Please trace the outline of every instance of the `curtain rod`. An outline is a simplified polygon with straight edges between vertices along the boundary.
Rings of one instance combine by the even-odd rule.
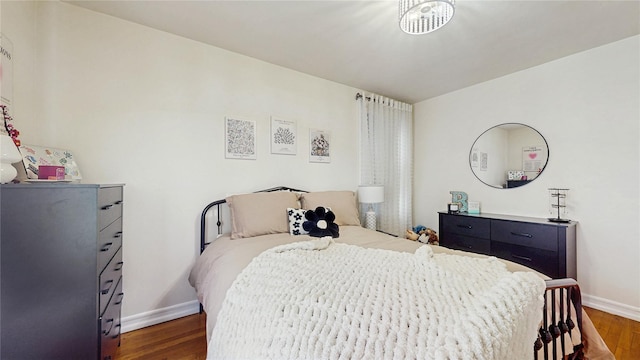
[[[365,96],[362,94],[358,92],[355,96],[355,100],[363,99],[367,101],[372,101],[376,103],[378,103],[389,106],[398,107],[398,106],[403,107],[408,107],[412,112],[413,105],[400,101],[387,98],[384,97],[376,99],[369,96]]]

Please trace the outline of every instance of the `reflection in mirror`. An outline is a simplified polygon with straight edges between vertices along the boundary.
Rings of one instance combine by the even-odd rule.
[[[471,170],[478,179],[487,185],[497,188],[510,188],[522,186],[536,179],[547,165],[549,154],[548,144],[542,135],[536,130],[526,125],[517,123],[506,123],[492,127],[480,135],[473,144],[469,156]]]

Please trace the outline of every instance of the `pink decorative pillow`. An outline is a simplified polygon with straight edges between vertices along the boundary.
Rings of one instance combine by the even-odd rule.
[[[282,191],[265,192],[237,195],[230,196],[226,198],[228,204],[231,212],[232,226],[232,231],[231,238],[234,239],[277,233],[285,233],[289,232],[289,223],[287,213],[287,208],[299,208],[299,194],[294,192]]]

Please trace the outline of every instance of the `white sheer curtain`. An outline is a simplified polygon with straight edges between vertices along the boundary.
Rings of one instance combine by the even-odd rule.
[[[363,94],[356,97],[360,111],[360,143],[361,185],[375,184],[384,186],[385,198],[384,202],[376,205],[377,221],[377,229],[400,236],[408,229],[412,228],[412,202],[413,137],[412,130],[413,124],[412,105],[373,94]],[[366,212],[366,207],[361,209],[361,213]]]

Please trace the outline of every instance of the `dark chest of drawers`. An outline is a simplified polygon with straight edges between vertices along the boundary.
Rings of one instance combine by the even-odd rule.
[[[0,285],[0,359],[113,359],[120,341],[120,309],[124,294],[122,290],[122,223],[123,185],[55,184],[0,184],[1,224],[0,235],[0,263],[2,279]]]
[[[553,278],[576,277],[576,223],[560,224],[549,222],[545,219],[494,214],[449,214],[445,212],[439,212],[440,245],[454,249],[490,255],[515,262],[529,267]]]

